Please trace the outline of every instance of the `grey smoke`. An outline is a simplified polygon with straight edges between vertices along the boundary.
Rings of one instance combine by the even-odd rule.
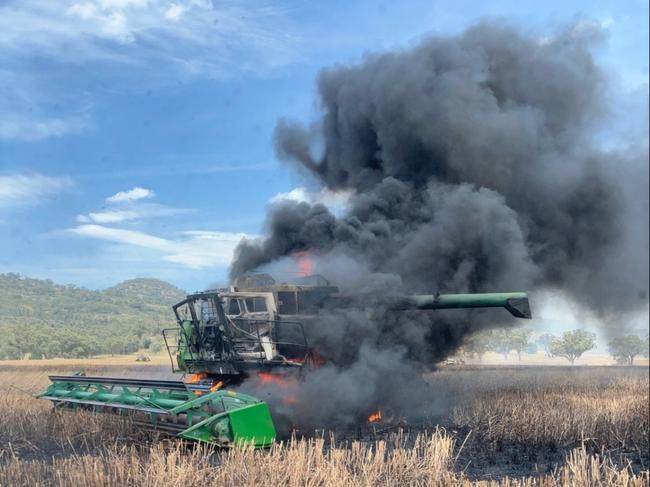
[[[310,126],[284,120],[277,123],[276,136],[277,153],[327,188],[353,190],[348,211],[338,218],[321,205],[282,201],[270,210],[265,239],[240,243],[230,270],[232,277],[270,264],[297,251],[310,250],[328,260],[338,256],[359,263],[357,281],[376,282],[362,291],[378,308],[373,316],[335,311],[323,314],[323,323],[311,338],[334,357],[332,368],[340,375],[336,383],[347,383],[348,374],[359,374],[371,356],[384,356],[392,366],[391,379],[415,376],[412,372],[457,348],[466,334],[483,327],[509,323],[507,317],[489,312],[397,314],[381,308],[381,296],[399,292],[472,292],[555,289],[605,320],[644,308],[648,302],[648,141],[629,148],[606,151],[595,137],[607,125],[610,85],[605,72],[594,61],[593,51],[603,40],[602,32],[584,21],[542,41],[501,23],[482,22],[456,37],[432,37],[409,49],[369,55],[359,64],[325,69],[318,80],[322,117]],[[384,401],[388,398],[376,387],[358,405]],[[323,157],[313,158],[314,141],[323,141]],[[328,276],[338,284],[349,279],[335,273]],[[321,392],[331,381],[316,380]]]

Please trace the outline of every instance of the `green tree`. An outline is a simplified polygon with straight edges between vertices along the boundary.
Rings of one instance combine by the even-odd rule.
[[[151,344],[149,350],[153,353],[158,353],[162,351],[165,347],[163,342],[155,340]]]
[[[544,333],[538,337],[537,342],[543,349],[546,355],[549,356],[549,348],[550,344],[557,338],[552,334],[548,333]]]
[[[529,346],[529,340],[531,332],[526,330],[520,329],[509,330],[508,337],[511,350],[515,350],[518,356],[518,360],[521,361],[521,353],[525,351]]]
[[[538,351],[538,346],[536,342],[530,342],[527,347],[526,349],[526,353],[529,354],[536,354]]]
[[[490,339],[489,335],[484,332],[480,332],[474,334],[470,336],[464,341],[463,346],[463,350],[469,354],[471,354],[476,357],[480,361],[485,353],[490,350]]]
[[[141,344],[148,345],[150,339],[160,340],[160,330],[174,323],[170,306],[184,297],[184,292],[162,281],[151,279],[134,279],[102,291],[93,291],[78,287],[57,285],[53,281],[24,278],[17,274],[0,274],[0,358],[5,359],[72,357],[83,357],[108,353],[130,353],[137,350]]]
[[[521,360],[521,353],[525,351],[529,346],[529,338],[531,333],[529,331],[521,329],[500,329],[491,331],[487,340],[489,348],[489,350],[502,354],[504,358],[504,360],[508,358],[509,353],[513,350],[517,352],[519,360]]]
[[[508,333],[508,331],[503,329],[498,329],[491,332],[489,336],[489,350],[502,354],[505,360],[507,359],[509,354],[512,349]]]
[[[626,335],[611,339],[608,344],[610,352],[619,363],[632,365],[636,356],[644,353],[647,349],[646,344],[642,338],[635,335]]]
[[[549,346],[549,355],[553,357],[564,357],[573,365],[575,361],[585,352],[594,348],[596,344],[596,334],[581,330],[565,331],[561,337],[552,341]]]

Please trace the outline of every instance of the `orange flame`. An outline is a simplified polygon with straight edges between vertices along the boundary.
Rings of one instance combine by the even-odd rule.
[[[197,383],[208,378],[207,374],[203,373],[198,373],[191,376],[184,383],[190,384]],[[210,387],[210,392],[214,392],[219,390],[225,385],[225,381],[219,381],[215,383]],[[193,391],[198,396],[202,396],[204,393],[204,391]]]
[[[313,275],[314,271],[314,262],[310,258],[310,251],[301,251],[294,254],[294,255],[298,260],[298,274],[303,277]]]
[[[312,350],[309,355],[309,359],[311,363],[312,366],[318,368],[324,366],[327,362],[327,358]]]
[[[258,376],[262,382],[267,384],[272,383],[278,385],[284,389],[288,388],[290,385],[289,381],[285,379],[285,378],[275,374],[267,372],[258,372]]]
[[[308,364],[313,367],[318,368],[323,366],[327,363],[327,359],[314,351],[310,351],[305,357],[301,357],[285,358],[286,362],[303,365]]]
[[[203,380],[207,379],[207,374],[203,373],[196,373],[192,375],[186,380],[185,379],[185,383],[191,384],[193,383],[197,383]]]
[[[283,400],[284,404],[296,404],[298,403],[298,399],[294,394],[290,394],[288,395],[283,397]]]
[[[313,350],[310,350],[305,357],[301,357],[287,358],[286,361],[292,363],[299,364],[303,364],[307,363],[313,367],[318,368],[322,367],[327,363],[327,359]]]
[[[281,376],[272,373],[266,372],[258,372],[258,376],[263,383],[268,384],[273,384],[278,385],[281,389],[286,390],[293,387],[297,386],[295,380],[289,380]],[[282,399],[285,404],[296,404],[298,400],[296,395],[292,393],[287,393],[289,394],[284,395]]]
[[[379,410],[369,415],[368,420],[369,423],[373,423],[381,421],[382,417],[382,414],[380,410]]]

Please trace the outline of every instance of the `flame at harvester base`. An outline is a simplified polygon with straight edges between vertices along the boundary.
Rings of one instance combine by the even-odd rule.
[[[374,423],[378,422],[382,420],[382,414],[381,410],[377,410],[377,411],[369,415],[367,421],[370,423]]]

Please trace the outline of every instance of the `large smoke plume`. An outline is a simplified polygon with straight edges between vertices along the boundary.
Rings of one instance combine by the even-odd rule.
[[[360,65],[336,67],[322,71],[318,83],[323,117],[310,126],[288,121],[279,122],[276,131],[277,153],[328,189],[352,192],[347,210],[337,217],[321,205],[283,201],[270,208],[265,239],[240,243],[231,270],[231,277],[271,264],[298,251],[310,250],[322,260],[321,270],[347,292],[355,291],[378,304],[385,295],[415,292],[470,292],[555,290],[604,319],[647,306],[648,287],[647,141],[634,148],[605,151],[598,137],[607,122],[611,85],[591,53],[602,40],[602,32],[585,21],[542,40],[493,22],[483,22],[456,37],[433,37],[410,49],[367,56]],[[378,307],[372,314],[364,310],[327,310],[310,338],[333,362],[306,379],[295,414],[315,424],[348,414],[351,420],[361,406],[392,403],[407,391],[411,405],[421,368],[455,349],[466,334],[482,327],[509,323],[505,312],[390,313]]]

